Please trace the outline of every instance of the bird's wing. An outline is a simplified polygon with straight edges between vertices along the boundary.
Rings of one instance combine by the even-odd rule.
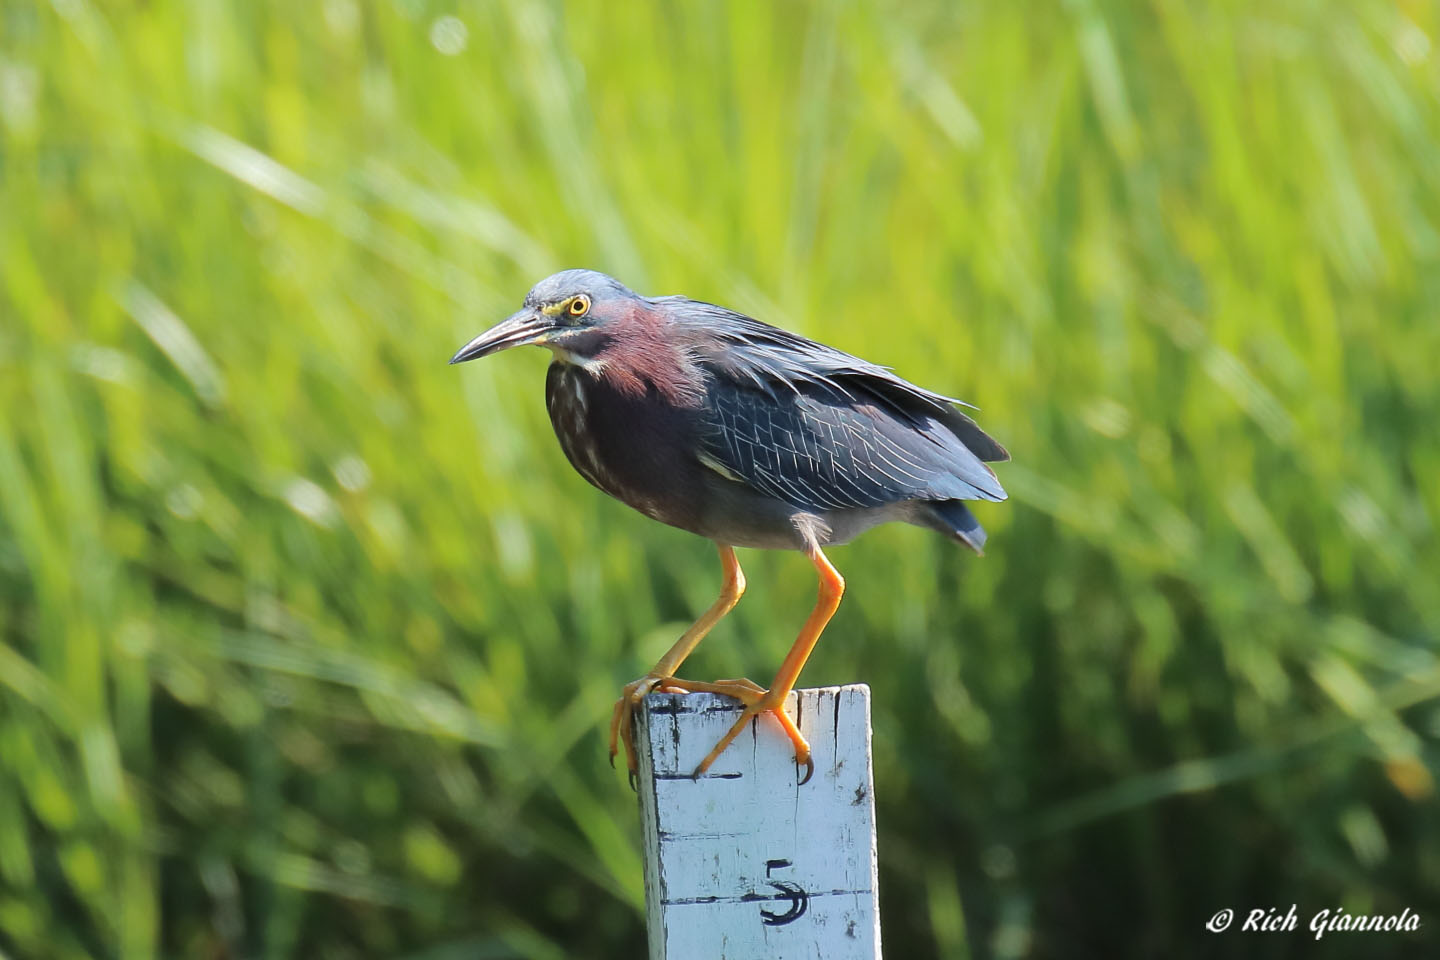
[[[796,381],[792,390],[768,391],[712,371],[707,383],[701,462],[725,477],[808,511],[871,507],[907,500],[1006,499],[1006,494],[990,469],[933,416],[901,417],[866,397],[857,397],[828,386]]]
[[[725,308],[677,297],[686,309],[675,312],[679,322],[693,327],[699,360],[718,375],[776,397],[786,393],[797,395],[808,385],[822,392],[871,399],[877,406],[922,428],[926,422],[938,421],[981,461],[996,462],[1009,460],[1008,452],[956,406],[971,404],[924,389],[900,377],[887,368]]]
[[[982,458],[1003,459],[1006,452],[953,406],[955,401],[915,386],[879,366],[722,308],[686,300],[672,315],[689,327],[687,341],[693,360],[705,371],[706,401],[699,414],[705,422],[703,463],[765,494],[806,509],[839,509],[878,506],[903,500],[1005,499],[1005,492]],[[976,439],[965,433],[967,423]]]

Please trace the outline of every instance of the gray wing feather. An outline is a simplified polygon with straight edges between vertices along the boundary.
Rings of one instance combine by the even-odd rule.
[[[711,383],[706,409],[711,428],[704,433],[705,452],[731,474],[761,493],[811,511],[871,507],[907,500],[1005,499],[1006,495],[992,472],[937,420],[902,420],[874,404],[815,394],[812,388],[801,384],[793,395],[774,395],[719,378]]]
[[[785,393],[798,397],[807,386],[828,395],[868,398],[903,419],[937,421],[966,446],[979,460],[993,462],[1009,460],[1009,453],[956,406],[974,407],[968,403],[930,391],[904,380],[889,369],[716,305],[680,298],[662,298],[654,302],[659,306],[671,301],[685,308],[676,312],[674,322],[690,327],[702,345],[698,350],[699,358],[717,374],[775,397]]]
[[[675,322],[690,327],[693,357],[707,373],[705,452],[726,470],[760,492],[810,510],[874,507],[903,500],[1006,499],[1005,491],[984,461],[1008,460],[1007,451],[953,405],[960,402],[909,383],[883,367],[717,306],[676,298]]]

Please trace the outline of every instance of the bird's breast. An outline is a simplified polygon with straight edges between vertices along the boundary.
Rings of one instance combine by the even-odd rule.
[[[693,426],[687,413],[650,392],[640,394],[617,389],[594,371],[558,361],[550,366],[547,378],[547,408],[562,451],[578,473],[592,485],[654,519],[677,526],[690,528],[689,516],[699,508],[686,502],[678,479],[694,469]]]
[[[591,484],[613,495],[614,480],[601,457],[600,446],[590,427],[589,398],[586,387],[587,377],[572,364],[556,362],[548,370],[546,395],[548,412],[562,450],[573,467]]]

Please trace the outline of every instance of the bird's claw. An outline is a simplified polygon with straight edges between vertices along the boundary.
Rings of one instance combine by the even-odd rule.
[[[638,763],[634,741],[633,724],[634,711],[647,695],[662,684],[673,681],[672,677],[653,674],[647,675],[626,685],[613,709],[609,733],[609,759],[613,769],[620,744],[624,744],[627,766],[633,789],[638,770]]]
[[[794,747],[797,770],[802,763],[806,768],[805,776],[796,785],[805,785],[813,775],[814,764],[809,745],[785,709],[785,701],[788,694],[780,695],[764,689],[752,681],[743,679],[719,681],[715,684],[697,685],[705,687],[707,691],[734,697],[745,704],[745,708],[730,729],[700,763],[693,774],[694,779],[700,777],[739,734],[752,719],[762,713],[769,712],[774,715]]]
[[[637,790],[638,764],[633,731],[633,714],[646,695],[658,689],[685,692],[706,692],[732,697],[744,704],[744,710],[731,728],[694,770],[691,778],[699,779],[752,718],[766,711],[774,714],[794,747],[797,770],[803,765],[804,773],[796,785],[808,784],[814,773],[815,765],[807,742],[785,710],[785,697],[777,696],[749,679],[730,679],[707,683],[679,680],[671,676],[649,674],[627,685],[615,705],[610,726],[609,756],[612,767],[620,746],[625,748],[628,777],[632,790]]]

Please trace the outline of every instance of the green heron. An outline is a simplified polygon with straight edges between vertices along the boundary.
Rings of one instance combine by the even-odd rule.
[[[957,408],[958,401],[918,387],[879,366],[722,307],[678,296],[646,298],[598,271],[566,270],[543,280],[528,293],[521,310],[470,341],[449,362],[460,363],[520,345],[543,345],[555,354],[546,379],[546,404],[562,450],[572,465],[592,485],[654,519],[716,541],[724,573],[720,596],[645,676],[626,686],[612,713],[609,749],[612,763],[622,740],[632,777],[637,767],[630,718],[644,696],[658,688],[719,693],[741,700],[744,712],[694,771],[700,776],[757,713],[772,712],[794,745],[797,763],[814,772],[808,745],[783,706],[816,642],[839,604],[845,583],[821,548],[847,542],[877,524],[898,520],[936,530],[980,553],[987,535],[963,501],[1007,499],[987,462],[1008,460],[1007,451]],[[768,690],[746,679],[702,683],[678,679],[673,674],[709,631],[736,603],[746,588],[735,547],[803,550],[819,574],[819,598]]]

